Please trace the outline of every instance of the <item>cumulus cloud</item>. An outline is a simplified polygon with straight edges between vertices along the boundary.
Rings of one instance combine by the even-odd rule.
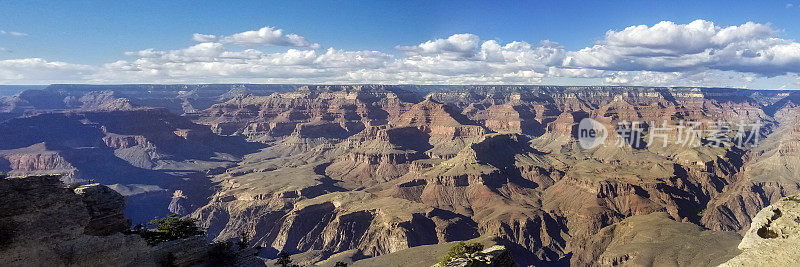
[[[411,54],[419,55],[420,54],[433,54],[452,55],[460,57],[471,57],[475,52],[479,44],[480,39],[477,35],[471,34],[455,34],[445,39],[439,39],[427,41],[415,46],[397,46],[396,49],[409,52]]]
[[[122,60],[107,64],[95,75],[91,77],[93,82],[102,82],[106,80],[145,80],[157,82],[175,82],[256,81],[312,83],[336,82],[347,83],[357,82],[370,83],[448,83],[455,84],[478,83],[540,83],[550,72],[577,77],[600,76],[597,70],[577,69],[554,70],[552,64],[560,64],[565,54],[564,48],[555,42],[543,41],[536,45],[518,41],[502,44],[494,40],[481,40],[477,35],[454,35],[444,39],[427,41],[415,46],[397,47],[404,51],[409,51],[408,55],[400,57],[377,51],[351,51],[329,48],[323,51],[291,48],[283,52],[267,53],[254,49],[238,51],[226,49],[225,37],[214,38],[195,34],[194,39],[203,42],[181,49],[163,51],[148,49],[125,53],[136,58],[132,60]]]
[[[192,38],[194,41],[201,42],[212,42],[216,40],[216,36],[215,35],[211,35],[196,33],[194,33]]]
[[[739,26],[732,26],[725,28],[715,26],[713,22],[702,20],[696,20],[688,24],[681,25],[668,21],[663,21],[651,26],[644,25],[632,26],[618,32],[608,31],[601,44],[614,47],[643,48],[650,49],[651,54],[674,55],[698,53],[710,48],[721,48],[738,41],[769,38],[777,32],[766,25],[749,22]]]
[[[778,31],[769,25],[750,22],[737,26],[720,27],[709,21],[696,20],[688,24],[677,24],[673,22],[663,21],[652,26],[642,25],[628,27],[620,31],[608,31],[604,39],[593,46],[569,53],[564,60],[563,65],[569,67],[624,71],[658,71],[663,72],[713,70],[725,70],[752,73],[767,76],[782,75],[800,70],[800,44],[793,41],[777,38]]]
[[[310,42],[304,37],[294,34],[284,34],[283,30],[270,27],[264,27],[257,30],[247,31],[220,37],[219,40],[221,43],[242,45],[247,46],[278,46],[301,47],[306,47],[314,49],[318,49],[322,47],[319,44]],[[217,37],[213,35],[198,34],[193,35],[193,40],[200,42],[207,42],[214,41]]]
[[[28,34],[26,33],[21,32],[11,31],[0,30],[0,35],[4,35],[19,36],[28,36]]]
[[[93,67],[88,66],[55,61],[49,61],[39,58],[27,58],[21,59],[0,60],[0,83],[34,84],[47,83],[70,82],[86,80],[84,76],[94,71]]]
[[[393,65],[397,70],[397,75],[401,77],[403,82],[410,83],[454,83],[458,84],[475,83],[540,83],[550,72],[571,75],[569,70],[550,70],[561,63],[565,54],[564,47],[552,41],[543,41],[536,45],[520,41],[515,41],[503,44],[495,40],[481,40],[477,35],[469,34],[457,34],[444,39],[430,40],[414,46],[396,46],[398,50],[407,51],[407,56],[396,60]],[[592,69],[581,73],[572,72],[576,75],[599,75],[591,74]]]
[[[254,49],[248,49],[241,51],[232,51],[227,49],[224,44],[215,42],[205,42],[181,49],[165,51],[150,49],[125,53],[130,56],[135,56],[136,60],[122,60],[107,64],[89,79],[94,82],[115,81],[134,82],[143,80],[159,82],[226,82],[230,81],[241,82],[253,81],[258,82],[305,82],[318,83],[340,79],[353,69],[365,68],[380,69],[393,57],[384,53],[373,51],[347,51],[331,49],[321,53],[316,50],[289,49],[285,52],[267,53]]]
[[[125,53],[127,58],[95,67],[34,59],[20,59],[16,62],[4,61],[0,66],[0,82],[40,79],[46,81],[72,79],[71,82],[110,83],[203,83],[226,82],[315,83],[512,84],[536,84],[555,80],[568,81],[582,80],[587,84],[675,86],[723,86],[746,87],[758,80],[779,76],[783,83],[794,84],[796,75],[800,73],[800,43],[777,37],[781,33],[770,25],[750,22],[735,26],[720,27],[709,21],[697,20],[687,24],[664,21],[651,26],[639,25],[606,32],[603,38],[590,46],[571,52],[556,42],[547,40],[537,42],[485,40],[474,34],[464,33],[417,43],[397,45],[400,55],[377,51],[351,51],[332,48],[322,49],[320,45],[294,34],[286,34],[283,30],[269,27],[227,35],[192,34],[192,39],[197,42],[191,46],[172,50],[147,49]],[[283,49],[260,50],[258,46],[283,46]]]

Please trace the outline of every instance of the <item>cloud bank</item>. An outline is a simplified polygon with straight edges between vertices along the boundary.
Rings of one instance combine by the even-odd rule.
[[[301,47],[306,47],[314,49],[318,49],[322,47],[319,44],[310,42],[304,37],[294,34],[284,34],[283,30],[270,27],[264,27],[258,30],[247,31],[234,34],[227,36],[223,36],[218,38],[214,35],[195,33],[193,36],[193,40],[199,42],[213,42],[218,40],[220,43],[241,45],[248,46],[278,46]]]
[[[398,53],[379,51],[351,51],[324,47],[301,36],[272,27],[226,35],[192,34],[195,45],[175,50],[147,49],[125,53],[127,57],[101,66],[90,66],[33,58],[0,61],[0,83],[43,83],[54,81],[101,83],[205,83],[228,82],[281,83],[384,83],[447,84],[537,84],[555,79],[587,80],[596,84],[676,86],[746,86],[755,80],[782,78],[794,87],[800,70],[800,43],[779,37],[780,31],[771,25],[751,22],[733,26],[719,26],[709,21],[697,20],[687,24],[663,21],[654,25],[637,25],[618,30],[609,30],[599,41],[582,49],[569,51],[555,41],[546,40],[533,43],[522,41],[500,42],[469,33],[457,34],[416,44],[400,44],[395,47]],[[263,47],[277,47],[278,52],[264,52]]]

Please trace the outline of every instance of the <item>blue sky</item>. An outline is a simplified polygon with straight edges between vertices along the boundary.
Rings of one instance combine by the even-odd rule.
[[[598,63],[595,59],[564,65],[564,59],[574,52],[608,42],[607,31],[622,32],[628,27],[638,25],[653,26],[663,21],[671,22],[678,28],[700,19],[721,29],[751,22],[771,28],[773,33],[752,37],[756,39],[779,39],[785,42],[779,50],[785,53],[794,53],[792,44],[800,35],[800,1],[438,1],[8,1],[0,0],[0,84],[66,82],[121,83],[134,82],[290,82],[306,80],[313,83],[381,82],[386,83],[526,83],[732,86],[764,88],[799,88],[795,62],[762,62],[741,66],[726,59],[716,59],[703,63],[664,68],[657,64],[674,65],[674,61],[653,63],[651,59],[627,58],[639,52],[628,52],[624,58]],[[295,34],[320,47],[277,45],[268,41],[262,44],[212,41],[223,45],[226,52],[238,52],[253,49],[265,54],[283,54],[290,50],[315,51],[316,60],[272,65],[253,65],[252,59],[232,62],[231,57],[204,54],[206,62],[230,61],[225,66],[208,64],[195,73],[199,66],[180,65],[165,60],[166,54],[198,45],[191,35],[199,33],[221,37],[264,28],[281,31],[282,35]],[[482,52],[480,45],[492,39],[502,47],[515,41],[528,43],[537,51],[544,39],[558,45],[566,55],[555,59],[550,55],[541,55],[514,64],[498,67],[497,62],[477,57]],[[413,47],[429,41],[446,40],[455,34],[469,34],[478,38],[474,51],[449,51],[446,44],[439,50],[398,49],[398,46]],[[698,53],[697,49],[722,49],[729,45],[738,46],[739,52],[770,48],[715,43],[709,47],[692,47],[688,50],[671,47],[669,53]],[[159,60],[131,53],[147,49],[158,52]],[[131,64],[110,66],[121,68],[127,72],[111,71],[108,65],[120,60]],[[371,58],[362,64],[342,64],[356,59],[350,57]],[[622,47],[642,46],[641,42],[626,40]],[[330,47],[340,51],[320,60]],[[382,55],[358,55],[358,51],[376,51]],[[574,74],[575,70],[589,70],[593,73]],[[621,66],[620,61],[642,61]],[[569,69],[573,74],[563,75],[562,69]],[[448,73],[439,70],[448,68],[458,70]],[[208,69],[220,67],[219,73]],[[36,69],[37,64],[50,64]]]

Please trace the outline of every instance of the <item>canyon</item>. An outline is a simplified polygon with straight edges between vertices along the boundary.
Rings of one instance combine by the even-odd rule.
[[[53,85],[0,98],[0,170],[11,176],[59,175],[62,182],[78,186],[99,183],[127,198],[127,205],[117,205],[113,215],[102,221],[89,220],[84,231],[125,228],[154,218],[172,213],[198,219],[210,241],[235,240],[244,234],[252,238],[249,245],[262,247],[260,257],[275,259],[279,252],[291,253],[299,264],[326,266],[339,262],[365,266],[396,257],[417,257],[410,250],[427,247],[436,252],[455,241],[474,240],[507,248],[519,266],[596,266],[631,265],[710,266],[748,261],[742,251],[755,225],[770,224],[759,211],[777,203],[791,204],[785,197],[800,193],[800,92],[780,90],[753,90],[720,88],[582,86],[514,86],[338,85],[230,85]],[[609,134],[600,146],[582,148],[579,125],[587,118],[599,123]],[[692,133],[681,132],[690,121],[699,123]]]

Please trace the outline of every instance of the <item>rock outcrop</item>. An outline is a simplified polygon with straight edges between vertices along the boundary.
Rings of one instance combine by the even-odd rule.
[[[757,213],[738,247],[742,253],[719,266],[795,266],[800,264],[800,253],[796,250],[800,244],[800,194],[795,196],[785,197],[768,206]]]
[[[108,235],[129,230],[131,226],[131,221],[124,216],[123,211],[126,205],[125,198],[115,191],[98,183],[82,185],[74,189],[74,192],[79,195],[89,212],[90,219],[85,229],[84,233],[88,235]]]
[[[107,187],[99,184],[84,185],[73,189],[64,186],[60,181],[58,176],[34,176],[30,177],[0,177],[0,261],[6,266],[208,266],[215,262],[213,246],[200,235],[184,239],[163,242],[151,247],[140,235],[123,233],[129,231],[130,221],[121,214],[125,206],[125,200],[123,196]],[[243,250],[237,253],[231,252],[232,260],[250,266],[263,266],[263,260],[253,259],[254,251]]]
[[[79,194],[63,186],[56,175],[20,178],[0,178],[0,211],[0,227],[3,234],[0,250],[0,261],[9,266],[84,266],[141,264],[146,265],[156,265],[155,260],[149,256],[150,248],[139,236],[122,234],[113,222],[110,229],[103,229],[104,222],[102,216],[115,214],[121,203],[102,203],[104,199],[114,200],[122,197],[104,186],[97,185],[81,188]]]

